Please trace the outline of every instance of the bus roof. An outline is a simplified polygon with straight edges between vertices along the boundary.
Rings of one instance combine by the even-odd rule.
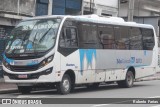
[[[88,22],[100,23],[105,24],[103,23],[108,24],[114,25],[127,26],[138,27],[149,28],[153,28],[151,29],[155,28],[151,25],[147,24],[142,24],[134,22],[127,22],[123,20],[125,19],[118,17],[104,17],[93,14],[94,15],[81,15],[77,16],[65,15],[55,15],[45,16],[41,16],[29,18],[24,19],[23,21],[28,20],[41,19],[56,18],[64,18],[64,19],[68,18],[72,18],[76,20]]]

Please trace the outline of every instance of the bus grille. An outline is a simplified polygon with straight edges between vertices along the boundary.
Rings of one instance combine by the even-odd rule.
[[[33,65],[35,66],[10,66],[11,71],[18,72],[25,72],[34,71],[38,69],[38,65]]]

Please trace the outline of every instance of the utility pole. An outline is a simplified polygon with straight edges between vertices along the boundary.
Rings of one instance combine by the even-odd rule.
[[[84,0],[82,0],[81,3],[81,15],[85,14],[84,13]]]
[[[53,0],[49,0],[48,9],[48,15],[52,15],[53,2]]]
[[[90,0],[90,13],[92,13],[92,0]]]
[[[121,4],[120,0],[118,0],[118,18],[120,15],[120,2]]]
[[[20,1],[18,0],[17,5],[17,15],[21,14],[20,13]]]
[[[133,21],[134,11],[134,6],[135,0],[129,0],[129,4],[128,15],[128,21]]]

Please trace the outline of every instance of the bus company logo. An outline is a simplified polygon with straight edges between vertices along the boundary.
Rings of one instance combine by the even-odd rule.
[[[123,64],[130,63],[131,62],[129,58],[129,60],[125,59],[117,59],[117,64]]]
[[[142,59],[140,58],[131,57],[130,59],[117,59],[117,64],[135,64],[142,63]]]
[[[66,66],[75,66],[75,64],[68,64],[67,62]]]
[[[131,57],[130,59],[117,59],[117,64],[129,64],[127,63],[134,64],[136,60],[136,58],[135,57]]]
[[[11,99],[2,99],[2,104],[12,104],[12,103]]]

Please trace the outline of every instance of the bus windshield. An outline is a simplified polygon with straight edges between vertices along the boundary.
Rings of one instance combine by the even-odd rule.
[[[8,45],[6,47],[6,54],[21,54],[23,53],[28,54],[32,53],[31,54],[42,52],[45,52],[49,50],[54,47],[57,35],[58,29],[62,19],[58,18],[54,18],[50,19],[41,19],[33,20],[23,21],[16,26],[11,33],[10,40],[8,43]]]

